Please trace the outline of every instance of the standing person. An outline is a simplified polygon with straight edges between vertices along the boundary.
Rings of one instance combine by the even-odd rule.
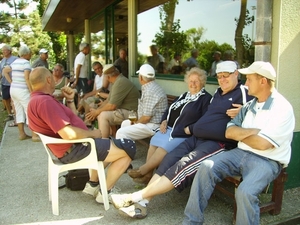
[[[101,139],[101,134],[96,130],[88,130],[82,120],[76,115],[77,111],[74,102],[74,98],[75,90],[69,87],[63,87],[62,92],[67,100],[67,106],[61,104],[53,98],[54,86],[55,86],[53,77],[50,72],[44,68],[35,68],[30,75],[30,82],[33,90],[28,108],[29,126],[32,130],[54,138],[60,138],[68,140],[72,140],[86,138],[93,138],[95,142],[98,160],[110,164],[107,170],[106,182],[109,197],[112,194],[114,185],[127,168],[131,161],[134,157],[136,152],[135,142],[127,139],[122,140],[112,139]],[[90,146],[83,143],[75,144],[60,144],[48,145],[55,156],[63,163],[71,163],[82,159],[90,153]],[[98,174],[93,170],[90,176],[89,182],[99,186]],[[99,191],[93,194],[99,203],[103,203],[102,195]]]
[[[28,120],[27,111],[28,103],[30,99],[30,93],[32,90],[31,86],[29,82],[29,77],[31,70],[31,66],[29,61],[31,57],[31,53],[30,49],[26,46],[21,46],[18,53],[20,57],[13,62],[10,66],[6,66],[3,71],[6,77],[9,77],[9,71],[12,75],[12,81],[10,91],[10,93],[14,103],[16,114],[16,122],[18,126],[19,132],[19,140],[23,140],[31,138],[34,143],[40,141],[39,137],[34,133],[32,131],[32,137],[26,134],[24,127],[25,121],[28,125]]]
[[[128,66],[127,55],[127,51],[123,48],[122,47],[119,51],[119,58],[116,60],[115,60],[114,64],[123,75],[124,76],[127,78],[128,78]]]
[[[44,67],[48,69],[49,69],[48,60],[47,62],[48,56],[48,50],[44,48],[42,48],[41,50],[40,48],[39,54],[39,58],[35,60],[32,64],[32,68],[40,67]]]
[[[188,70],[189,70],[194,67],[198,67],[200,68],[198,63],[197,58],[199,54],[199,51],[197,49],[193,49],[191,52],[191,57],[184,61],[183,64],[183,69]]]
[[[216,77],[217,74],[216,73],[217,64],[221,62],[223,62],[223,60],[221,60],[221,52],[217,51],[215,51],[213,55],[214,61],[211,66],[211,68],[209,72],[209,76]]]
[[[108,138],[110,135],[110,130],[111,126],[120,125],[126,119],[128,119],[129,113],[132,110],[137,110],[138,104],[138,98],[140,97],[140,93],[134,84],[128,79],[123,76],[113,64],[104,65],[103,74],[107,76],[108,80],[112,85],[111,90],[108,97],[97,109],[93,109],[85,115],[87,120],[92,121],[97,118],[99,128],[103,138]]]
[[[153,136],[158,128],[162,116],[168,106],[167,96],[164,91],[155,81],[155,72],[153,67],[148,64],[143,64],[137,72],[139,75],[139,81],[141,85],[142,96],[141,97],[138,104],[138,111],[137,120],[132,125],[130,120],[123,120],[121,127],[116,134],[116,138],[127,138],[133,140],[138,140]]]
[[[149,56],[146,63],[150,64],[153,68],[154,68],[155,72],[162,73],[164,73],[164,65],[165,61],[164,57],[160,54],[158,52],[158,46],[154,45],[152,45],[151,44],[150,49],[152,56]]]
[[[220,87],[216,91],[206,112],[191,128],[187,127],[185,132],[191,132],[193,135],[180,144],[172,151],[165,156],[149,183],[147,187],[137,192],[131,194],[117,195],[112,195],[112,200],[115,207],[118,208],[120,213],[133,218],[145,218],[147,215],[147,206],[152,198],[157,195],[165,193],[175,188],[179,192],[192,184],[192,181],[202,161],[212,155],[223,151],[225,147],[229,149],[235,147],[237,142],[226,138],[225,135],[226,124],[230,121],[230,118],[234,117],[240,109],[240,106],[252,98],[247,95],[247,90],[237,78],[237,70],[235,62],[223,62],[217,65],[217,76]]]
[[[75,59],[74,65],[75,75],[75,79],[72,85],[73,88],[76,88],[77,92],[81,94],[81,91],[83,94],[88,93],[88,60],[86,56],[90,53],[90,45],[87,43],[82,43],[79,45],[79,49],[80,51],[77,55]]]
[[[203,224],[204,220],[203,214],[216,183],[221,181],[228,176],[242,176],[242,181],[235,192],[235,196],[237,208],[236,224],[259,224],[260,220],[260,212],[258,195],[262,192],[265,187],[278,176],[282,168],[287,166],[290,160],[291,154],[291,144],[295,122],[293,109],[289,102],[275,89],[274,84],[276,77],[276,72],[269,62],[256,61],[247,68],[239,69],[239,72],[246,75],[246,83],[250,94],[256,98],[244,105],[238,115],[227,124],[226,137],[238,141],[238,146],[233,149],[214,156],[202,162],[195,177],[191,190],[189,199],[185,209],[185,216],[183,224]]]
[[[205,71],[198,68],[193,68],[187,72],[185,76],[185,81],[188,87],[188,91],[180,95],[170,106],[165,112],[161,120],[160,128],[151,139],[149,148],[148,150],[146,163],[137,169],[132,169],[127,171],[127,174],[132,177],[134,182],[139,183],[148,183],[152,177],[154,169],[158,167],[165,155],[171,151],[186,139],[192,135],[192,133],[186,131],[191,130],[194,125],[206,112],[212,96],[204,89],[207,77]]]
[[[12,105],[10,93],[10,88],[12,80],[11,79],[11,73],[9,73],[9,80],[5,78],[7,77],[2,73],[3,68],[7,65],[9,65],[15,61],[18,57],[12,56],[12,50],[11,46],[7,45],[3,45],[2,49],[3,57],[3,58],[0,65],[1,88],[2,88],[2,100],[7,111],[8,115],[8,117],[3,121],[5,122],[14,119],[12,111]],[[15,122],[13,122],[13,123],[8,126],[14,126],[15,124]]]

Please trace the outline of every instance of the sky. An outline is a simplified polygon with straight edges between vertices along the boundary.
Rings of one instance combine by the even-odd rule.
[[[176,6],[175,16],[175,20],[180,19],[181,30],[185,31],[191,28],[203,27],[207,31],[205,31],[201,41],[209,40],[213,40],[220,44],[227,43],[235,47],[234,38],[236,23],[234,19],[239,17],[241,0],[190,0],[189,2],[186,0],[179,0],[179,5]],[[152,39],[153,41],[155,35],[159,30],[160,24],[158,7],[157,7],[138,15],[138,32],[142,34],[138,38],[142,42],[138,44],[138,50],[140,53],[150,55],[149,46],[153,44]],[[256,6],[258,0],[248,0],[247,7],[250,12],[250,16],[254,14],[251,6]],[[244,33],[246,33],[252,38],[252,33],[253,25],[251,24],[244,29]],[[255,26],[254,31],[255,33]]]

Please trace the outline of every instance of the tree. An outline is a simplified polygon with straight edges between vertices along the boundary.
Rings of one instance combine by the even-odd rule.
[[[172,55],[177,52],[180,53],[184,52],[188,48],[186,36],[184,32],[180,30],[180,20],[174,21],[174,17],[176,5],[179,2],[176,0],[172,0],[162,5],[159,9],[161,24],[160,28],[160,32],[155,35],[155,39],[153,41],[159,48],[160,53],[166,58],[168,62]]]
[[[237,23],[237,27],[235,33],[236,54],[236,60],[238,61],[239,65],[243,66],[246,62],[248,65],[249,61],[253,60],[253,56],[254,54],[251,55],[251,51],[253,53],[254,48],[248,35],[243,35],[243,30],[246,26],[251,24],[254,20],[254,16],[250,16],[249,10],[247,10],[247,0],[241,0],[241,4],[240,13],[239,19],[235,18],[235,20]]]
[[[214,61],[213,57],[212,57],[214,52],[217,51],[221,51],[219,52],[223,53],[227,50],[233,50],[233,47],[227,43],[224,43],[220,45],[214,41],[210,40],[211,41],[205,40],[207,41],[199,42],[199,44],[197,46],[200,51],[199,50],[199,55],[197,59],[199,63],[201,69],[202,69],[208,72],[210,70],[212,62]]]
[[[62,64],[66,69],[67,63],[67,40],[66,36],[64,32],[47,32],[47,33],[51,40],[52,48],[54,54],[52,55],[54,65],[56,63],[58,63]],[[39,13],[39,16],[42,17],[44,13],[46,7],[49,2],[49,0],[35,0],[40,3],[38,4],[37,9]]]

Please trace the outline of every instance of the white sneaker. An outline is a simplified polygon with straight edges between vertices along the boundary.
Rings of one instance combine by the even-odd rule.
[[[108,192],[108,197],[109,203],[113,202],[111,200],[111,196],[112,194],[116,194],[120,192],[118,191],[121,189],[114,187]],[[105,203],[104,202],[102,195],[100,191],[99,190],[96,198],[96,202],[97,202],[101,204]]]
[[[81,191],[85,194],[90,195],[94,197],[96,197],[99,192],[99,184],[96,186],[95,187],[91,186],[92,185],[88,182],[87,182],[83,191]]]

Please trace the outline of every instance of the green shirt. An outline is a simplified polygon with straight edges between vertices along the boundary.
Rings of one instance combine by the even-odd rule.
[[[138,99],[140,96],[140,94],[138,90],[132,82],[128,79],[122,75],[120,74],[112,85],[110,93],[109,92],[108,102],[117,106],[117,110],[118,109],[137,110],[138,106]]]

